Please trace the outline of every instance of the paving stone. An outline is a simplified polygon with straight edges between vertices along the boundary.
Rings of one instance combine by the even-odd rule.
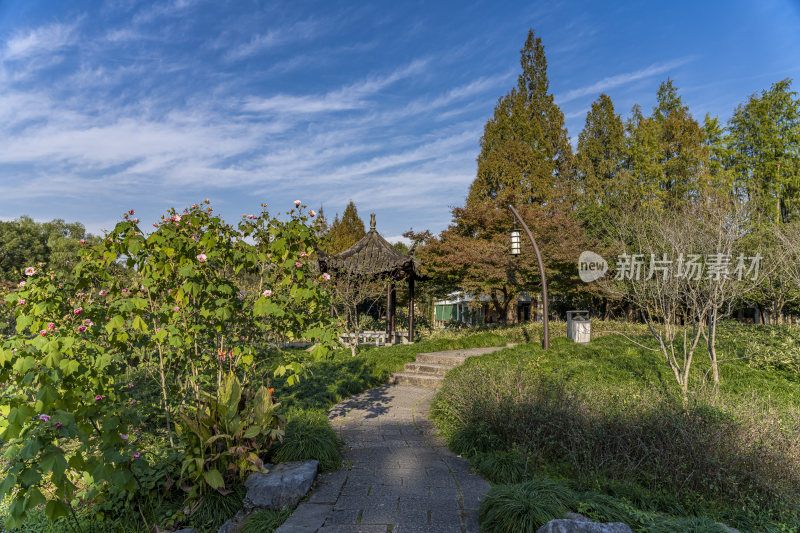
[[[288,519],[277,529],[275,533],[309,533],[317,531],[324,523],[330,511],[330,505],[316,504],[305,502],[299,505]]]
[[[331,525],[348,524],[352,525],[357,523],[362,512],[362,509],[350,509],[338,510],[334,509],[329,511],[325,519],[324,523],[325,527]]]
[[[417,525],[421,526],[429,524],[429,514],[427,510],[421,509],[401,509],[372,508],[365,509],[361,517],[361,523],[366,524],[389,524],[393,525],[400,524]]]
[[[477,533],[480,531],[480,527],[478,519],[479,514],[477,509],[464,509],[463,515],[466,533]]]
[[[319,529],[317,533],[387,533],[387,527],[384,525],[336,525],[328,526],[326,525]]]
[[[461,533],[462,531],[460,522],[459,524],[433,524],[417,525],[401,524],[392,529],[392,533]]]
[[[385,533],[390,530],[394,533],[463,533],[462,523],[469,532],[478,531],[476,506],[490,485],[479,476],[470,472],[468,461],[447,450],[434,425],[427,417],[434,391],[430,389],[396,385],[389,385],[368,391],[340,403],[329,412],[329,419],[345,443],[344,458],[348,467],[320,477],[308,501],[300,506],[279,533],[297,533],[311,531],[322,533]]]
[[[365,504],[365,497],[361,496],[340,496],[336,502],[333,506],[334,510],[347,509],[363,509]]]
[[[316,483],[308,500],[311,503],[327,503],[331,504],[335,503],[342,489],[348,473],[347,469],[341,469],[334,472],[319,475]]]

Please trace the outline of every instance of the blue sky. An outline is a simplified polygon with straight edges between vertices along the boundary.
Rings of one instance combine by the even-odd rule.
[[[172,205],[179,209],[206,198],[231,222],[267,201],[272,211],[287,210],[295,198],[324,211],[329,220],[353,198],[363,220],[376,211],[379,230],[390,239],[410,228],[440,231],[450,222],[450,207],[462,205],[475,171],[480,136],[498,98],[516,84],[520,49],[530,26],[544,39],[551,90],[564,113],[570,136],[576,140],[592,101],[606,91],[624,117],[636,102],[650,110],[659,82],[671,77],[697,119],[709,112],[725,120],[746,97],[785,77],[800,78],[800,4],[797,0],[700,2],[261,2],[249,0],[87,1],[0,0],[0,220],[27,214],[38,220],[57,218],[82,222],[95,233],[112,227],[123,211],[133,208],[147,225]]]

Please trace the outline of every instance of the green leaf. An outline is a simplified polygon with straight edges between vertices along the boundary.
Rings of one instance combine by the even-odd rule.
[[[132,323],[132,327],[137,330],[144,332],[142,333],[147,333],[148,327],[144,320],[138,315],[134,317]]]
[[[70,515],[70,509],[68,505],[59,500],[52,500],[48,501],[45,509],[45,513],[48,519],[52,522],[56,520],[61,517],[65,517]]]
[[[243,438],[251,439],[257,436],[261,433],[261,428],[258,426],[252,426],[246,430],[243,435]]]
[[[207,484],[212,488],[216,490],[225,487],[224,479],[218,470],[212,468],[212,470],[204,472],[203,476]]]
[[[63,359],[59,365],[66,378],[79,370],[80,365],[78,361],[67,359]]]
[[[17,480],[17,476],[14,474],[9,474],[3,480],[0,484],[0,496],[4,496],[12,490],[16,484]]]
[[[20,484],[23,488],[32,486],[38,483],[42,480],[42,473],[38,469],[38,468],[26,468],[20,475],[18,479]]]
[[[45,407],[49,406],[56,401],[59,397],[57,392],[52,386],[48,385],[43,385],[40,389],[36,396],[36,399],[41,402]]]
[[[47,501],[45,497],[37,487],[31,487],[27,492],[25,498],[24,508],[26,511],[35,508],[35,507],[43,504]]]
[[[31,356],[24,357],[18,358],[13,368],[16,372],[20,374],[24,374],[35,366],[35,359]]]
[[[239,403],[241,398],[241,385],[237,377],[231,372],[230,372],[224,376],[221,384],[220,397],[221,402],[226,408],[226,412],[237,412]]]
[[[135,239],[133,239],[128,242],[128,253],[130,256],[134,256],[141,250],[142,246],[139,240]]]
[[[262,426],[268,424],[273,407],[273,402],[270,394],[266,387],[262,385],[257,391],[253,399],[253,406],[256,423],[257,426]]]
[[[110,333],[116,329],[123,328],[124,326],[124,320],[122,316],[118,315],[112,317],[105,327],[108,333]]]
[[[83,458],[80,454],[76,454],[69,458],[68,463],[69,466],[74,469],[80,471],[84,470],[86,467],[86,463]]]
[[[180,276],[186,277],[190,277],[194,275],[195,271],[195,267],[193,263],[187,262],[180,268],[178,272]]]
[[[28,327],[32,324],[33,318],[27,315],[21,315],[16,318],[16,328],[17,332],[21,333]]]

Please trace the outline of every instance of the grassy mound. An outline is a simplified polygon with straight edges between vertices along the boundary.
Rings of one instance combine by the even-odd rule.
[[[673,520],[675,531],[712,531],[718,520],[744,530],[766,531],[780,523],[789,532],[800,523],[800,446],[797,401],[800,397],[798,376],[755,367],[746,358],[723,364],[721,392],[714,396],[703,385],[705,353],[697,353],[693,376],[695,393],[685,405],[668,370],[655,352],[646,349],[650,341],[644,336],[633,338],[640,346],[623,337],[607,335],[584,347],[556,337],[547,353],[534,343],[474,358],[448,374],[434,401],[433,416],[455,452],[472,457],[473,467],[495,483],[518,483],[538,474],[569,481],[579,494],[595,494],[594,499],[579,498],[577,506],[596,518],[637,520],[638,514],[659,513],[667,518],[638,521],[643,529]],[[687,517],[709,517],[693,525],[680,521]],[[728,345],[724,357],[735,352]]]

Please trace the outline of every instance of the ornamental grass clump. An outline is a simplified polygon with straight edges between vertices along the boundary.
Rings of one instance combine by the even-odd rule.
[[[272,458],[275,463],[311,459],[319,461],[319,471],[328,471],[337,469],[341,467],[341,457],[339,449],[339,440],[323,411],[306,410],[294,412],[287,424],[285,434],[281,443],[277,446]]]
[[[576,494],[563,484],[543,479],[536,479],[521,484],[493,486],[481,501],[479,509],[479,519],[482,529],[491,533],[535,533],[538,528],[553,519],[561,518],[577,505]]]

